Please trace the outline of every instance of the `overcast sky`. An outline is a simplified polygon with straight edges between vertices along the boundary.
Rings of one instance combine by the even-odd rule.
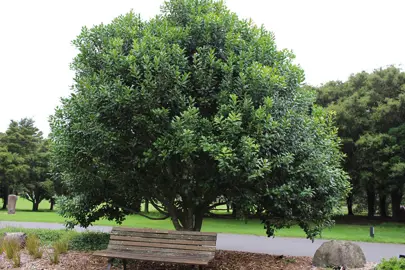
[[[82,26],[90,26],[102,23],[108,23],[117,16],[128,12],[132,9],[146,19],[158,13],[163,0],[117,0],[113,1],[95,0],[71,0],[67,1],[43,0],[0,0],[0,132],[5,131],[11,119],[17,120],[26,117],[33,117],[38,127],[46,134],[49,132],[48,118],[59,103],[60,97],[69,95],[73,75],[69,68],[69,64],[76,53],[70,42],[79,34]],[[349,75],[363,70],[370,71],[376,68],[393,64],[405,66],[405,0],[304,0],[228,0],[227,4],[230,9],[245,18],[252,18],[256,24],[263,24],[275,34],[278,47],[292,49],[297,57],[295,61],[305,69],[307,83],[316,85],[331,80],[345,80]]]

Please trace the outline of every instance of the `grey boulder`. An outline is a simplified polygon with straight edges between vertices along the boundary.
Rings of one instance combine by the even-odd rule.
[[[315,254],[313,258],[313,265],[319,267],[336,267],[340,266],[354,268],[359,268],[363,267],[366,263],[366,259],[364,254],[360,246],[351,242],[343,241],[336,241],[334,240],[323,243],[318,249]]]
[[[21,249],[22,248],[25,247],[27,235],[24,233],[20,232],[16,232],[14,233],[4,233],[3,241],[15,241],[20,244]]]

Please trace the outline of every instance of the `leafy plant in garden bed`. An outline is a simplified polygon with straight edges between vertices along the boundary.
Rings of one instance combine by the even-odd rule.
[[[88,232],[84,233],[83,233],[75,235],[74,237],[70,239],[69,245],[69,249],[74,250],[81,251],[85,251],[102,250],[107,248],[110,236],[106,233]]]
[[[383,259],[380,264],[377,265],[375,269],[378,270],[401,270],[405,269],[405,259],[402,259],[394,257],[392,258],[388,259],[390,260]]]

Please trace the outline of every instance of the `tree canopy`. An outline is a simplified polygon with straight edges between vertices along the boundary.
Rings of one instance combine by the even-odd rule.
[[[366,201],[369,216],[374,216],[377,209],[381,216],[387,216],[388,197],[391,197],[392,209],[392,217],[398,218],[403,193],[405,178],[405,165],[404,144],[405,127],[404,123],[405,115],[405,72],[394,66],[380,68],[371,73],[363,72],[353,75],[345,82],[330,81],[318,89],[318,102],[332,111],[336,112],[336,119],[339,129],[339,133],[344,143],[343,150],[347,156],[345,166],[352,179],[353,191],[348,201],[349,213],[353,214],[352,206],[354,197],[356,204],[361,205]]]
[[[148,199],[164,218],[170,217],[176,230],[200,230],[204,215],[217,205],[217,198],[222,197],[236,204],[246,213],[257,211],[263,221],[268,235],[274,235],[275,229],[297,223],[313,239],[323,228],[331,224],[333,211],[348,190],[347,177],[341,167],[340,141],[333,123],[333,115],[314,105],[316,94],[300,86],[304,79],[304,71],[293,63],[294,55],[289,50],[278,50],[272,33],[248,20],[242,20],[228,10],[222,1],[202,0],[172,0],[164,3],[161,14],[146,22],[132,12],[114,19],[111,23],[83,29],[73,43],[79,51],[71,66],[75,73],[73,93],[62,101],[51,120],[53,167],[66,186],[67,195],[61,198],[61,214],[72,221],[70,225],[80,224],[86,226],[103,217],[121,222],[143,198]]]
[[[12,120],[7,130],[4,134],[0,134],[0,184],[2,188],[3,208],[6,208],[7,202],[7,198],[9,194],[20,194],[33,203],[33,210],[37,212],[39,203],[44,199],[50,199],[54,194],[53,183],[50,178],[49,169],[49,140],[44,140],[40,131],[36,128],[32,119],[26,118],[17,121]]]

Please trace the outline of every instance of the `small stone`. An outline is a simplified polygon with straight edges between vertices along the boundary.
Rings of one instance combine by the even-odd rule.
[[[320,267],[335,267],[342,266],[346,268],[359,268],[364,267],[366,263],[366,259],[364,254],[362,250],[358,245],[351,242],[343,241],[336,241],[334,240],[323,243],[318,249],[315,254],[313,258],[313,265]]]
[[[21,232],[17,232],[13,233],[4,233],[4,237],[3,240],[7,241],[14,240],[18,242],[19,243],[21,248],[23,248],[25,247],[27,235],[25,233]]]

